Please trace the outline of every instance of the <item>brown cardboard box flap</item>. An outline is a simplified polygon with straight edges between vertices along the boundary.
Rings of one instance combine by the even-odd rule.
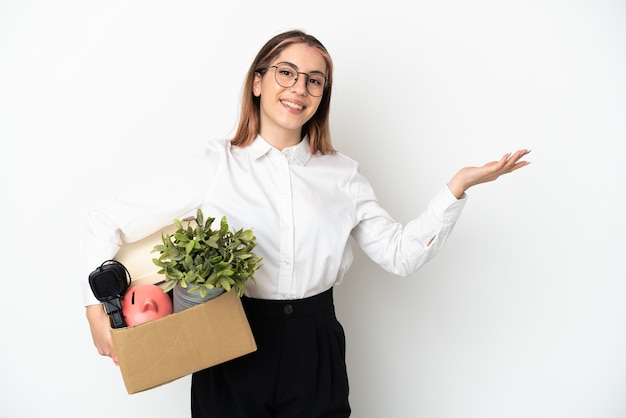
[[[159,386],[195,372],[255,351],[256,345],[239,297],[232,290],[199,305],[159,319],[139,325],[125,328],[112,329],[111,333],[125,385],[129,394]]]

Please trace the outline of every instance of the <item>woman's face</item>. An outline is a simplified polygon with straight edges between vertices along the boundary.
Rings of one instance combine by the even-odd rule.
[[[285,146],[294,145],[300,141],[301,128],[315,113],[321,101],[321,97],[313,97],[306,88],[307,78],[304,74],[299,74],[296,83],[290,87],[283,87],[277,83],[275,73],[278,69],[270,67],[264,75],[256,74],[253,86],[253,92],[255,96],[260,97],[260,133],[263,138],[274,145],[281,144]],[[282,52],[270,65],[276,65],[285,64],[295,71],[312,75],[317,74],[325,75],[327,70],[325,61],[318,49],[302,44],[293,44],[286,48]],[[316,81],[311,79],[310,83]]]

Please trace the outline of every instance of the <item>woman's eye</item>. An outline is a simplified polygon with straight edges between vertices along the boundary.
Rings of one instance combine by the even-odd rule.
[[[323,81],[321,78],[315,77],[309,77],[309,83],[317,86],[321,86],[323,85]]]

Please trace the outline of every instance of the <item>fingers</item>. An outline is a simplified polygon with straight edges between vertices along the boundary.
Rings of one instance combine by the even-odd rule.
[[[509,160],[518,161],[518,160],[531,152],[531,150],[523,149],[521,150],[519,150],[512,154]]]
[[[516,151],[515,153],[506,153],[499,162],[503,164],[499,167],[502,169],[502,174],[509,173],[529,164],[529,161],[519,161],[520,159],[529,154],[531,150],[524,149]]]
[[[510,170],[508,171],[509,173],[527,165],[531,163],[527,161],[521,161],[519,160],[529,154],[531,150],[522,149],[524,150],[519,150],[510,157],[509,160],[511,163]]]
[[[118,359],[112,341],[110,333],[110,322],[109,318],[101,304],[91,305],[86,307],[86,314],[89,324],[92,336],[93,342],[99,354],[103,356],[111,357],[112,361],[117,365],[119,365]]]

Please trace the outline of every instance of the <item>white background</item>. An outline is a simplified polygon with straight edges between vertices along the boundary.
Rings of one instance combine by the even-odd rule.
[[[484,163],[520,148],[532,148],[530,167],[469,191],[469,202],[445,250],[421,270],[407,279],[389,276],[358,252],[353,269],[336,293],[338,313],[346,329],[353,415],[358,418],[522,418],[623,418],[626,414],[626,282],[623,157],[626,134],[626,4],[620,0],[556,1],[389,1],[372,3],[351,1],[280,2],[0,0],[0,99],[2,260],[3,297],[0,306],[0,417],[189,417],[189,378],[136,395],[127,395],[118,369],[93,347],[80,295],[77,258],[81,218],[87,206],[127,180],[166,170],[179,170],[183,179],[188,152],[207,138],[227,136],[236,124],[242,80],[250,62],[265,40],[286,29],[301,28],[317,36],[331,50],[336,66],[331,122],[336,148],[358,160],[387,210],[401,222],[413,218],[459,167]]]

